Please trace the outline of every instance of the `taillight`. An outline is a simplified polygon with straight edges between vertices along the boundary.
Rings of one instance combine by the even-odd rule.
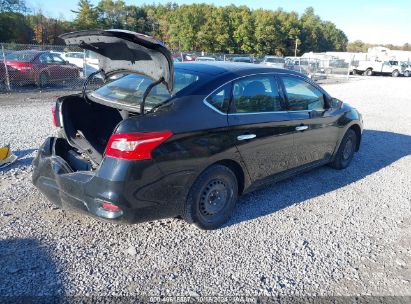
[[[158,146],[174,134],[169,131],[161,131],[159,132],[143,132],[120,134],[113,134],[110,138],[107,146],[105,155],[116,158],[131,160],[137,160],[152,159],[151,152]]]
[[[52,115],[53,125],[56,127],[58,127],[57,118],[57,114],[56,105],[53,105],[52,110]]]
[[[117,206],[111,203],[105,202],[104,201],[101,205],[102,208],[107,211],[114,212],[121,212],[121,211],[120,207]]]

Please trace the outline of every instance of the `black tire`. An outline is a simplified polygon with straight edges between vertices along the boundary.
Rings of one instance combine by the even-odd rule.
[[[358,75],[358,74],[357,70],[353,69],[352,71],[352,75]]]
[[[48,76],[46,72],[41,72],[43,73],[40,73],[38,81],[38,86],[41,88],[43,88],[47,86],[49,82]]]
[[[373,74],[373,73],[372,69],[369,68],[367,69],[366,70],[364,73],[365,76],[372,76]]]
[[[410,72],[409,71],[405,71],[404,74],[405,77],[409,77],[410,76]]]
[[[231,216],[238,198],[238,183],[235,174],[228,168],[222,165],[213,165],[207,169],[199,176],[190,189],[187,199],[183,216],[184,220],[189,223],[193,223],[202,229],[209,230],[218,228],[228,221]]]
[[[400,74],[398,70],[394,70],[392,73],[392,77],[398,77]]]
[[[344,136],[341,142],[340,146],[334,159],[330,164],[330,166],[334,168],[339,170],[347,168],[350,164],[353,158],[356,149],[357,143],[357,136],[354,130],[350,129],[349,129]]]

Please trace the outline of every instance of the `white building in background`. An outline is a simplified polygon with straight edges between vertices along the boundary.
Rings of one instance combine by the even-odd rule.
[[[367,53],[341,52],[332,52],[316,53],[310,52],[302,54],[302,58],[319,59],[317,60],[327,61],[335,59],[342,59],[346,62],[358,61],[367,60],[373,60],[386,61],[391,60],[406,61],[411,62],[411,51],[391,50],[387,48],[383,47],[374,47],[368,49]]]
[[[411,63],[411,51],[393,50],[383,47],[374,47],[368,49],[368,53],[371,54],[377,58],[382,61],[391,60],[406,61],[410,61]]]

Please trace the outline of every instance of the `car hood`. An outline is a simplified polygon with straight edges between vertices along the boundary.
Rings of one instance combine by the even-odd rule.
[[[86,30],[68,33],[59,36],[65,41],[66,45],[77,45],[83,49],[94,51],[97,55],[99,67],[103,72],[106,77],[119,73],[134,73],[144,75],[155,81],[163,81],[170,93],[173,88],[173,61],[170,53],[163,43],[149,36],[134,32],[123,30]]]

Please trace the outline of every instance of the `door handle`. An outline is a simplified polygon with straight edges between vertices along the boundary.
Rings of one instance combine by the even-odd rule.
[[[302,126],[298,126],[294,129],[298,131],[303,131],[308,129],[308,126],[304,125],[300,125]]]
[[[237,136],[237,139],[241,141],[241,140],[245,140],[252,139],[256,137],[256,134],[245,134]]]

